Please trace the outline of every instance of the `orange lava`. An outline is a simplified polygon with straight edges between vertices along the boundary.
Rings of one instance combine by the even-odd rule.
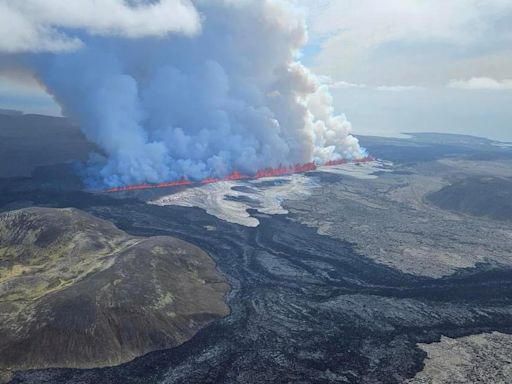
[[[231,181],[247,179],[252,180],[268,177],[275,177],[300,173],[304,173],[313,171],[317,169],[318,165],[313,162],[303,164],[299,164],[292,166],[282,166],[275,168],[270,167],[264,169],[258,170],[254,176],[249,176],[243,175],[236,171],[222,179],[210,177],[195,183],[184,178],[179,180],[166,182],[155,184],[141,184],[110,188],[104,192],[110,193],[151,189],[158,188],[167,188],[181,186],[189,186],[198,184],[203,185],[210,184],[222,181]],[[364,158],[353,160],[342,159],[329,161],[323,164],[325,166],[333,166],[351,163],[357,164],[370,162],[375,160],[375,158],[369,156]]]

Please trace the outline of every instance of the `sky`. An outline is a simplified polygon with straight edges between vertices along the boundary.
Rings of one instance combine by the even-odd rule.
[[[392,136],[405,132],[425,131],[448,132],[478,135],[512,142],[512,45],[512,0],[298,0],[297,3],[305,9],[309,30],[309,42],[304,52],[304,61],[330,85],[336,109],[345,113],[353,125],[355,133]]]
[[[297,7],[301,8],[307,21],[309,41],[302,51],[301,61],[314,71],[331,90],[336,112],[345,114],[352,125],[355,134],[368,135],[395,136],[403,132],[429,131],[471,134],[512,142],[512,0],[292,0]],[[59,13],[59,0],[42,1],[26,0],[44,20],[21,20],[1,10],[10,0],[0,0],[0,33],[12,35],[18,29],[23,30],[22,41],[35,45],[51,44],[53,51],[81,45],[78,40],[56,35],[44,23],[50,24],[54,19],[63,20]],[[158,12],[135,16],[115,7],[116,0],[105,0],[102,4],[106,11],[101,19],[85,5],[74,14],[66,15],[70,27],[76,27],[78,22],[98,34],[103,34],[108,26],[108,33],[136,31],[142,35],[154,33],[153,27],[161,31],[168,21]],[[35,80],[23,73],[2,70],[4,58],[0,55],[0,108],[21,109],[25,111],[58,115],[61,109]],[[201,16],[184,9],[174,13],[174,20],[167,24],[175,30],[191,34],[200,33],[196,22]],[[11,42],[12,46],[0,46],[2,51],[19,49],[21,43],[12,38],[1,40]],[[175,9],[181,1],[164,0],[165,6]],[[118,14],[123,11],[114,24],[108,18],[108,14]],[[37,9],[37,3],[46,5],[44,10]],[[141,22],[142,18],[154,21],[150,23]]]
[[[80,51],[85,45],[76,32],[84,31],[93,36],[117,36],[132,39],[150,37],[160,38],[174,33],[192,36],[201,32],[200,16],[188,0],[149,0],[149,6],[133,7],[126,5],[141,5],[145,0],[79,0],[71,2],[67,0],[0,0],[0,76],[0,108],[21,110],[27,112],[54,115],[61,115],[61,109],[47,93],[42,85],[22,69],[24,62],[20,56],[26,53],[57,53]]]

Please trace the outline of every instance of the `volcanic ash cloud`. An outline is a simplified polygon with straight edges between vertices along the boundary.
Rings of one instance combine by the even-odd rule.
[[[46,52],[24,47],[24,60],[62,107],[64,114],[78,121],[87,138],[97,144],[103,153],[90,158],[89,173],[102,184],[110,186],[146,182],[158,182],[180,178],[221,177],[235,170],[249,174],[264,167],[365,156],[356,139],[350,135],[351,127],[344,115],[334,115],[330,93],[298,59],[300,50],[306,42],[306,28],[301,16],[290,4],[272,0],[216,0],[141,2],[124,3],[120,0],[106,0],[105,4],[115,4],[125,10],[119,13],[123,19],[118,21],[114,15],[103,15],[100,21],[85,18],[77,25],[59,22],[58,15],[39,21],[53,40],[58,33],[60,41],[71,43],[69,47],[61,45]],[[172,4],[181,6],[180,11],[187,16],[185,24],[173,17]],[[147,26],[149,15],[159,15],[156,24]],[[22,16],[26,15],[26,9],[12,9]],[[44,8],[51,6],[36,0],[30,0]],[[169,14],[169,23],[162,22],[163,15]],[[52,47],[52,40],[44,45]]]

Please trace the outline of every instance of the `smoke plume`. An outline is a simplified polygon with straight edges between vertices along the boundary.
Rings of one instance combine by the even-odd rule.
[[[25,53],[24,58],[36,75],[61,106],[64,114],[78,121],[86,137],[104,152],[91,158],[89,173],[108,186],[147,182],[158,182],[181,178],[223,177],[235,170],[250,174],[263,167],[364,156],[356,138],[350,135],[351,125],[343,115],[334,115],[330,93],[299,60],[299,52],[306,42],[306,28],[302,17],[290,4],[276,0],[255,0],[133,1],[109,0],[105,1],[123,8],[123,21],[103,14],[100,20],[85,18],[77,25],[55,21],[55,15],[47,9],[45,22],[41,24],[51,40],[58,34],[57,42],[69,42],[42,53]],[[172,17],[178,5],[183,18]],[[148,23],[148,15],[154,15],[156,24]],[[164,15],[169,15],[169,23],[163,22]],[[15,9],[22,17],[27,12]],[[17,51],[31,51],[23,47]],[[29,0],[36,4],[42,1]]]

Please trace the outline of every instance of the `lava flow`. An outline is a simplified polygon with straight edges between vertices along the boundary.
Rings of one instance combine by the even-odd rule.
[[[179,180],[154,184],[145,184],[130,185],[119,187],[115,187],[104,191],[110,193],[151,189],[158,188],[165,188],[181,186],[204,185],[215,183],[222,181],[253,180],[269,177],[276,177],[294,174],[310,172],[316,170],[318,167],[317,163],[311,162],[304,164],[299,164],[292,166],[280,166],[276,168],[271,167],[259,170],[252,176],[243,175],[236,171],[229,175],[223,178],[215,178],[211,177],[203,179],[198,182],[193,182],[187,179],[183,178]],[[370,162],[376,159],[369,156],[361,159],[351,160],[342,159],[329,161],[323,164],[323,166],[334,166],[351,163],[357,164]]]

